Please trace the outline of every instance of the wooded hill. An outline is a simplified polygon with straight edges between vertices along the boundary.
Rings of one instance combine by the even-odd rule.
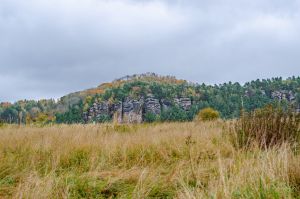
[[[57,101],[52,99],[35,101],[33,100],[24,100],[16,102],[12,104],[3,102],[0,105],[0,119],[2,123],[24,123],[28,124],[33,123],[44,124],[53,122],[60,123],[106,122],[114,119],[120,122],[140,122],[145,121],[150,122],[159,120],[162,121],[186,121],[193,120],[194,116],[202,109],[206,107],[211,107],[219,111],[222,118],[232,118],[239,117],[241,108],[248,111],[263,107],[268,104],[274,104],[285,107],[293,107],[296,111],[300,111],[300,77],[292,77],[285,79],[281,77],[277,78],[258,80],[248,82],[243,85],[230,82],[217,85],[211,85],[192,83],[185,80],[179,80],[171,76],[162,76],[152,73],[128,76],[116,80],[110,83],[104,83],[95,88],[90,89],[70,94],[63,97]]]

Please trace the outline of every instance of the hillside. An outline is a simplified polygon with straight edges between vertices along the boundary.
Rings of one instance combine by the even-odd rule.
[[[285,79],[279,78],[275,78],[248,82],[243,85],[230,82],[218,85],[209,85],[193,83],[170,76],[162,76],[152,73],[146,73],[146,74],[127,76],[115,80],[109,83],[104,83],[95,88],[88,89],[67,95],[63,97],[58,101],[52,100],[42,100],[38,101],[28,100],[19,101],[13,104],[7,103],[1,103],[0,108],[0,121],[7,123],[28,123],[37,122],[78,123],[115,121],[121,123],[134,123],[159,121],[188,121],[192,120],[198,111],[206,107],[211,107],[217,110],[221,113],[222,118],[234,118],[239,116],[242,108],[249,111],[262,107],[268,104],[278,104],[285,107],[292,106],[299,112],[300,96],[300,77],[293,77]]]

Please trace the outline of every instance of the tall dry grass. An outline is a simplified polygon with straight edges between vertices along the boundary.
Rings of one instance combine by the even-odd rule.
[[[43,127],[27,127],[7,126],[0,129],[0,198],[223,198],[299,198],[300,176],[300,157],[291,150],[289,145],[285,144],[266,150],[262,150],[258,147],[254,147],[249,150],[240,149],[235,147],[225,123],[217,121],[218,122],[149,124],[126,126],[109,124],[95,125],[66,125]]]
[[[248,113],[243,112],[241,117],[235,124],[235,130],[232,131],[237,133],[237,145],[244,147],[251,147],[251,145],[256,144],[263,149],[281,145],[284,143],[288,143],[296,149],[299,149],[300,137],[300,114],[293,111],[293,109],[284,110],[284,109],[276,107],[270,105],[263,108],[255,110],[255,111]]]

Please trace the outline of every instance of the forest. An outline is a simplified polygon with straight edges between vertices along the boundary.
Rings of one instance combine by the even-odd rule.
[[[223,119],[239,118],[241,110],[250,111],[263,107],[269,104],[273,104],[284,107],[291,107],[299,112],[300,96],[300,77],[290,77],[286,79],[281,78],[281,77],[251,81],[244,84],[230,82],[217,85],[212,85],[193,83],[183,80],[179,80],[172,76],[161,76],[151,73],[129,76],[115,80],[110,83],[105,83],[95,88],[90,89],[70,94],[63,97],[58,100],[51,99],[33,100],[22,100],[14,103],[4,102],[0,103],[0,123],[35,124],[64,123],[68,124],[77,123],[85,123],[83,115],[92,104],[96,101],[108,101],[110,104],[118,101],[123,101],[127,98],[137,99],[143,97],[152,96],[159,100],[186,97],[191,99],[192,105],[189,110],[183,110],[175,105],[170,109],[166,111],[162,111],[157,117],[148,113],[145,117],[145,122],[162,121],[189,121],[193,120],[196,114],[203,108],[210,107],[218,111]],[[112,117],[108,116],[100,118],[97,122],[106,122],[111,121]]]

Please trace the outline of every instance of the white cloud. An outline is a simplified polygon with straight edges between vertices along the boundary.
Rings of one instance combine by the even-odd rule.
[[[299,63],[300,59],[297,53],[300,49],[300,31],[299,27],[300,15],[300,0],[227,0],[187,0],[183,1],[167,0],[25,0],[0,0],[0,65],[1,75],[7,78],[0,78],[0,100],[14,100],[22,98],[36,98],[50,96],[58,96],[65,93],[95,86],[100,82],[107,81],[127,74],[151,71],[159,73],[175,75],[190,80],[200,82],[217,83],[227,81],[245,81],[262,77],[300,75]]]
[[[112,1],[102,0],[32,0],[24,1],[16,0],[1,0],[5,2],[0,9],[4,11],[7,10],[11,10],[10,7],[14,7],[11,12],[9,11],[3,16],[6,20],[6,24],[10,18],[16,19],[14,22],[20,25],[26,25],[26,28],[36,29],[45,22],[63,28],[70,29],[74,28],[76,29],[80,27],[84,28],[88,27],[98,31],[122,31],[123,34],[130,34],[144,32],[149,30],[156,31],[171,31],[182,28],[185,18],[174,10],[169,8],[165,3],[158,1],[151,1],[142,3],[138,3],[134,1],[122,0],[114,0]]]
[[[260,16],[255,16],[255,17],[248,20],[243,21],[236,25],[233,30],[233,37],[235,37],[246,34],[250,34],[259,35],[263,37],[267,37],[272,38],[279,40],[285,40],[287,41],[295,39],[297,36],[298,27],[298,23],[295,23],[295,20],[291,18],[271,15],[258,15]]]

